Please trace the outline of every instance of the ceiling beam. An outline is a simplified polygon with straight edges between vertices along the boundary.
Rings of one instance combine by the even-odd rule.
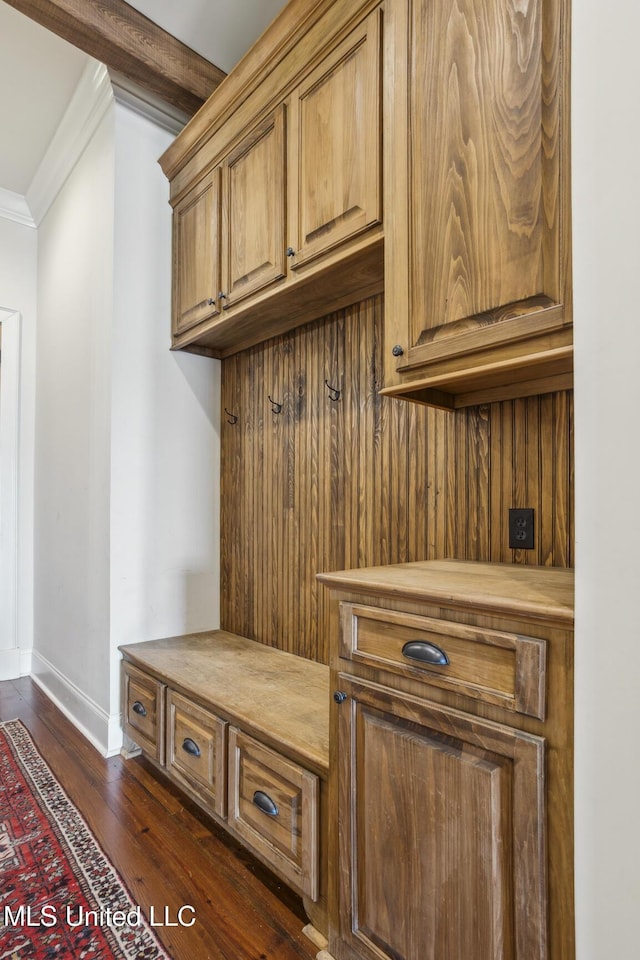
[[[225,73],[155,24],[123,0],[6,0],[11,6],[106,65],[111,70],[115,71],[189,116],[193,115],[224,78]]]

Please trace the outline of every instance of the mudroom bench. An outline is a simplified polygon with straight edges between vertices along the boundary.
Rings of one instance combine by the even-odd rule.
[[[191,798],[301,895],[312,925],[304,930],[322,949],[327,928],[326,914],[327,784],[329,757],[329,667],[227,632],[220,630],[122,646],[122,681],[123,727],[126,736]]]

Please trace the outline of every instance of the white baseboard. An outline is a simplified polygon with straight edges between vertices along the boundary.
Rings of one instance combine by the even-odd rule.
[[[110,715],[37,651],[32,650],[31,677],[45,694],[104,757],[110,757],[119,754],[122,744],[122,735],[120,715]]]
[[[22,650],[19,648],[13,648],[8,650],[0,650],[0,681],[17,679],[25,676],[29,676],[31,672],[32,656],[32,649]]]
[[[17,679],[20,675],[20,651],[15,648],[7,650],[0,650],[0,681]]]
[[[20,677],[29,676],[32,670],[32,650],[31,648],[27,650],[20,650],[19,657],[19,673]]]

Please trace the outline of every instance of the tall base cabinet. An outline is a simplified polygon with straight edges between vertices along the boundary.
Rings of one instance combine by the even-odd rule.
[[[319,575],[334,594],[335,627],[331,666],[333,698],[331,767],[330,915],[329,952],[337,960],[569,960],[574,956],[572,859],[572,722],[573,576],[570,570],[436,560]]]

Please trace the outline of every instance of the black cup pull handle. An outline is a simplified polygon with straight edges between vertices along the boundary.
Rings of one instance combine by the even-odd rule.
[[[132,705],[132,710],[140,716],[145,717],[147,716],[147,711],[143,704],[139,701],[135,701]]]
[[[436,645],[426,641],[413,641],[405,643],[402,649],[403,656],[426,664],[442,666],[449,664],[449,659],[445,651]]]
[[[185,738],[182,744],[182,749],[187,753],[195,757],[200,757],[201,753],[200,749],[196,742],[190,738]]]
[[[261,811],[270,816],[276,817],[279,812],[277,805],[275,803],[265,792],[258,790],[253,794],[253,802]]]

